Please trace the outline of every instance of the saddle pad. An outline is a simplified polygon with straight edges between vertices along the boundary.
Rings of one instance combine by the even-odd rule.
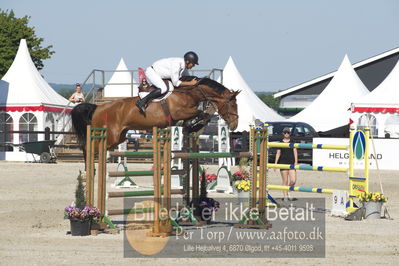
[[[151,101],[154,102],[158,102],[165,99],[170,96],[170,93],[171,95],[174,89],[174,87],[171,81],[168,81],[169,85],[168,88],[169,86],[169,88],[166,94],[165,94],[161,97],[157,98]],[[145,97],[145,96],[149,94],[149,92],[139,92],[139,94],[138,94],[140,98],[141,99]]]

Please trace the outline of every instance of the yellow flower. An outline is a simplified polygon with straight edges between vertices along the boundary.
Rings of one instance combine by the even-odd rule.
[[[378,192],[374,193],[372,192],[366,193],[366,192],[362,192],[361,194],[356,197],[360,200],[358,201],[371,202],[369,201],[378,202],[386,202],[387,200],[387,198],[382,194]]]

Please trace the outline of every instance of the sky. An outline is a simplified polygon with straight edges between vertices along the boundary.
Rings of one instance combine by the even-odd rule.
[[[293,0],[270,1],[266,0],[241,1],[231,0],[203,0],[199,1],[185,0],[146,0],[138,1],[72,0],[66,1],[44,0],[2,0],[0,6],[2,10],[13,9],[17,17],[31,16],[29,26],[34,26],[37,36],[44,38],[43,46],[52,45],[55,53],[52,58],[44,61],[44,68],[40,71],[48,83],[68,83],[83,82],[93,69],[114,70],[122,56],[129,69],[145,68],[157,60],[166,57],[181,57],[189,50],[195,51],[199,56],[199,65],[196,69],[223,68],[231,55],[240,73],[254,91],[280,91],[337,70],[345,54],[355,63],[392,49],[399,47],[399,35],[396,30],[399,23],[399,1],[339,0],[330,1],[322,0],[307,1]]]

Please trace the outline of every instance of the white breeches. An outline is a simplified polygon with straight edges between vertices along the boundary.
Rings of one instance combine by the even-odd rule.
[[[160,76],[156,73],[154,69],[151,66],[147,68],[145,72],[147,80],[148,83],[157,87],[160,88],[162,93],[166,93],[167,91],[167,87],[166,85]]]

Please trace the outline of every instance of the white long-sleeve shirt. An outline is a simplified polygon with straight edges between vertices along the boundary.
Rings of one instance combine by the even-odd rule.
[[[175,87],[178,87],[181,83],[180,79],[183,75],[183,73],[185,69],[185,62],[183,58],[164,58],[166,59],[161,59],[157,61],[152,64],[152,67],[157,74],[163,79],[171,79],[172,82]]]

